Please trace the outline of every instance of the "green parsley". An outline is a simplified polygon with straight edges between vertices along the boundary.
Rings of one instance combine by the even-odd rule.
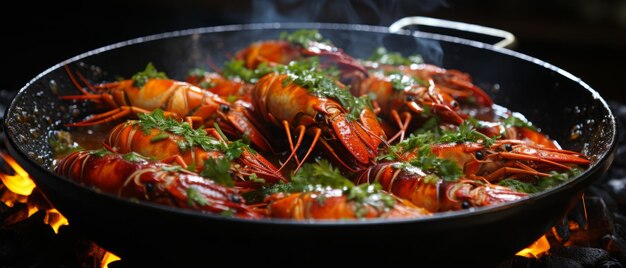
[[[426,82],[422,80],[415,77],[404,75],[400,73],[394,72],[387,75],[390,80],[393,89],[400,91],[410,90],[414,88],[418,85],[426,87],[430,85]]]
[[[289,77],[283,82],[296,84],[305,88],[311,93],[317,96],[331,98],[339,101],[342,106],[349,111],[347,118],[354,120],[358,119],[362,111],[366,109],[372,110],[372,104],[368,96],[355,97],[346,89],[340,87],[337,82],[326,75],[321,71],[317,71],[317,64],[300,64],[304,61],[293,61],[288,65],[278,68],[278,73],[285,74]]]
[[[490,147],[496,140],[496,138],[490,138],[482,133],[476,130],[471,121],[466,121],[459,125],[457,130],[453,131],[444,131],[442,135],[438,140],[438,142],[443,143],[452,143],[475,142],[482,143],[486,147]]]
[[[208,71],[204,69],[200,68],[196,68],[189,70],[187,76],[190,77],[195,77],[200,78],[204,77],[205,73],[209,72]]]
[[[402,141],[394,145],[388,147],[386,154],[380,154],[377,158],[377,160],[387,160],[392,161],[398,159],[399,155],[405,152],[410,152],[414,150],[418,149],[424,146],[427,146],[436,142],[433,132],[428,131],[423,133],[412,133],[409,137]]]
[[[207,159],[204,163],[204,168],[200,174],[203,177],[208,178],[214,181],[219,184],[230,187],[234,187],[234,182],[230,170],[231,166],[231,162],[228,158],[222,157],[217,158],[213,158]]]
[[[289,42],[293,44],[302,46],[303,47],[307,47],[311,45],[311,43],[317,42],[318,43],[333,44],[329,40],[325,39],[316,29],[302,29],[295,31],[290,34],[286,32],[282,32],[280,35],[280,39]]]
[[[133,81],[133,85],[139,88],[141,88],[151,79],[168,79],[167,75],[163,72],[158,72],[152,63],[148,63],[144,71],[139,72],[133,75],[131,78]]]
[[[147,160],[147,158],[135,152],[128,152],[130,153],[123,154],[122,157],[125,160],[131,162],[142,162]]]
[[[241,156],[244,151],[255,153],[243,140],[238,140],[230,142],[223,133],[216,123],[215,128],[225,140],[220,141],[208,135],[204,129],[192,129],[190,125],[186,122],[180,122],[171,118],[165,117],[162,110],[157,109],[150,113],[142,113],[138,114],[139,119],[132,124],[138,125],[144,133],[149,133],[153,128],[164,132],[154,137],[160,139],[161,134],[171,133],[183,137],[183,141],[179,141],[177,145],[183,151],[190,150],[197,145],[206,151],[219,151],[224,153],[227,160],[231,161]]]
[[[436,174],[438,177],[430,176],[428,181],[438,181],[439,176],[445,181],[450,182],[457,181],[463,174],[460,167],[453,161],[435,156],[432,152],[430,146],[424,145],[419,148],[418,156],[417,157],[406,162],[402,162],[397,164],[396,168],[399,168],[407,170],[413,168],[418,168],[427,174]]]
[[[183,170],[183,168],[181,166],[177,165],[169,165],[165,166],[163,166],[160,168],[164,171],[171,172],[178,172]]]
[[[174,119],[165,117],[164,113],[161,109],[157,109],[150,113],[142,113],[138,114],[139,119],[133,124],[139,126],[143,132],[149,134],[152,129],[157,129],[166,132],[181,136],[183,137],[185,141],[178,144],[179,148],[184,151],[189,150],[195,146],[198,146],[207,151],[214,150],[219,150],[224,147],[218,140],[207,135],[203,129],[194,130],[186,121],[182,123]],[[165,133],[159,133],[155,138],[160,137]]]
[[[514,189],[514,190],[531,194],[541,192],[556,186],[565,182],[579,175],[583,171],[577,168],[573,168],[564,172],[550,171],[551,176],[538,178],[535,183],[527,182],[520,181],[515,179],[505,179],[499,182],[498,185],[508,187]]]
[[[227,61],[224,66],[222,72],[223,76],[229,79],[239,78],[243,81],[250,83],[257,83],[258,79],[265,75],[274,71],[274,68],[268,66],[267,63],[262,63],[258,65],[256,69],[249,69],[245,67],[244,61],[240,60],[232,59],[234,60]]]
[[[346,196],[348,200],[356,202],[355,213],[358,217],[362,217],[367,210],[366,205],[372,206],[379,210],[391,208],[395,205],[395,199],[390,195],[383,192],[379,183],[356,185],[351,181],[342,175],[340,171],[332,166],[327,160],[322,159],[313,164],[309,163],[304,164],[301,168],[292,178],[290,183],[278,183],[270,187],[265,188],[261,191],[267,195],[282,192],[317,192],[321,193],[335,189],[341,190]],[[322,202],[325,200],[321,199],[317,202]]]
[[[205,206],[210,205],[210,203],[205,196],[202,195],[199,190],[194,187],[190,187],[185,190],[187,197],[187,202],[189,206]]]
[[[105,148],[99,148],[101,149],[90,151],[90,153],[88,154],[98,157],[102,157],[109,154],[113,154],[112,152]]]
[[[53,151],[56,156],[63,156],[69,154],[73,152],[85,150],[79,144],[73,141],[70,132],[63,131],[59,131],[49,137],[49,142]]]
[[[369,60],[383,64],[396,65],[403,65],[420,64],[424,62],[421,55],[412,55],[408,57],[405,57],[401,54],[397,52],[389,52],[386,48],[382,47],[378,47],[372,56],[370,56]]]
[[[510,116],[503,120],[503,123],[506,128],[511,127],[520,127],[529,129],[534,131],[538,130],[533,126],[531,122],[528,121],[524,118],[519,116],[513,115]]]

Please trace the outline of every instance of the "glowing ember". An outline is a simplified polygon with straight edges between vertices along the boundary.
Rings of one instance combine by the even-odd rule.
[[[106,268],[108,268],[108,264],[114,261],[120,260],[120,257],[117,256],[112,253],[107,251],[104,256],[101,263],[101,267]]]
[[[550,245],[545,235],[524,249],[518,252],[516,255],[521,256],[528,258],[539,258],[545,254],[549,249],[550,251]]]

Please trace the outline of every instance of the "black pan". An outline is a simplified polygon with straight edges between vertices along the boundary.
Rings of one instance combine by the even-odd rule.
[[[147,258],[164,263],[199,262],[210,265],[218,258],[227,262],[308,264],[338,259],[346,263],[401,262],[422,262],[424,257],[466,262],[503,260],[542,236],[577,203],[586,187],[607,170],[612,161],[615,147],[616,124],[607,104],[592,88],[571,74],[545,62],[516,52],[462,39],[417,32],[413,35],[389,33],[387,28],[372,26],[328,24],[257,24],[205,28],[155,35],[116,44],[79,55],[50,68],[36,77],[21,89],[6,112],[5,127],[7,145],[12,156],[33,176],[37,185],[70,222],[103,247],[124,258]],[[205,66],[208,61],[219,63],[224,62],[235,51],[254,41],[277,38],[282,31],[315,27],[326,37],[355,57],[366,58],[380,45],[407,55],[417,53],[424,55],[427,62],[465,71],[501,105],[522,113],[565,148],[586,153],[592,157],[593,164],[580,176],[555,188],[519,201],[494,206],[440,214],[424,219],[305,223],[280,220],[241,220],[123,199],[88,188],[54,174],[50,169],[54,165],[48,139],[50,131],[64,129],[63,123],[77,120],[95,112],[88,103],[75,105],[58,99],[58,95],[70,95],[78,93],[62,66],[67,65],[77,68],[92,81],[114,80],[117,76],[128,77],[150,62],[174,78],[182,79],[191,68]],[[575,129],[582,133],[578,139],[570,139]]]

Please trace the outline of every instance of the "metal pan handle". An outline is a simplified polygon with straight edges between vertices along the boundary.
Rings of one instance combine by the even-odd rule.
[[[477,25],[429,17],[417,16],[410,17],[407,17],[400,19],[389,26],[389,32],[397,32],[408,26],[427,26],[439,28],[448,29],[464,32],[466,32],[493,37],[501,38],[502,40],[493,44],[495,47],[512,48],[516,43],[516,38],[512,33],[499,29]]]

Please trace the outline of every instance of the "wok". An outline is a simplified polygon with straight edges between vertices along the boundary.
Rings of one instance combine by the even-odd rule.
[[[543,235],[578,202],[586,187],[606,171],[612,162],[615,148],[616,123],[606,103],[599,94],[574,75],[538,59],[509,50],[459,38],[419,32],[390,33],[388,28],[362,25],[332,24],[273,23],[210,27],[167,33],[130,40],[87,52],[55,65],[37,76],[22,88],[7,109],[5,122],[6,142],[10,153],[31,175],[39,187],[70,223],[101,246],[123,258],[139,258],[155,260],[162,264],[209,263],[218,258],[227,262],[294,264],[327,263],[331,259],[347,263],[389,263],[436,258],[441,261],[478,262],[496,262],[511,256]],[[427,62],[467,72],[499,104],[521,113],[567,149],[584,152],[592,158],[592,165],[575,179],[544,192],[515,202],[462,211],[441,213],[424,219],[310,222],[298,222],[270,219],[252,221],[213,215],[120,198],[79,184],[52,173],[53,159],[49,141],[51,130],[68,130],[63,124],[96,112],[89,103],[72,104],[58,99],[59,95],[77,94],[63,67],[67,65],[77,68],[91,81],[115,80],[118,76],[129,77],[150,62],[173,78],[183,79],[189,69],[205,65],[208,61],[222,63],[237,50],[254,41],[277,38],[282,31],[313,27],[349,54],[359,58],[367,58],[379,45],[406,55],[421,53]],[[574,128],[582,134],[576,139],[570,138]]]

